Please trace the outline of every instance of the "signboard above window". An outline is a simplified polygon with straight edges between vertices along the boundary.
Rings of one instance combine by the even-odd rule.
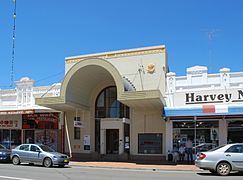
[[[195,91],[183,92],[175,93],[174,98],[177,101],[174,101],[174,106],[194,105],[203,104],[220,104],[229,103],[233,104],[237,103],[243,103],[243,90],[241,89],[227,89],[227,91],[223,90],[219,90],[199,91]]]
[[[74,127],[83,128],[84,126],[83,120],[82,122],[80,119],[80,117],[74,117]]]

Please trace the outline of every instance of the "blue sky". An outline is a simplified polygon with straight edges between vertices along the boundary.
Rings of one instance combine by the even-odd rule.
[[[229,67],[233,72],[243,71],[242,65],[243,59],[243,0],[237,0],[128,0],[35,0],[17,0],[16,35],[14,73],[14,79],[17,80],[22,77],[27,76],[35,80],[37,85],[46,85],[62,81],[64,74],[64,58],[69,56],[117,50],[143,47],[163,44],[167,47],[169,65],[170,71],[176,72],[177,75],[185,75],[186,68],[196,65],[208,66],[209,73],[217,73],[221,67]],[[0,58],[1,62],[0,75],[0,88],[8,88],[11,83],[11,68],[13,12],[14,5],[12,0],[0,0]],[[213,32],[213,38],[209,41],[208,32]]]

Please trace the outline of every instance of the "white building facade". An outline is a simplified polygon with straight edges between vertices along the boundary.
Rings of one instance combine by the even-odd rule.
[[[44,96],[51,97],[60,96],[60,84],[54,84],[51,86],[35,86],[35,81],[27,77],[25,77],[15,82],[15,89],[8,89],[0,90],[0,143],[3,144],[9,148],[12,148],[22,143],[41,143],[46,144],[56,149],[61,149],[61,140],[57,138],[61,131],[61,125],[62,125],[60,112],[44,107],[35,104],[35,98]]]
[[[201,66],[197,66],[187,69],[187,76],[176,76],[176,74],[172,72],[168,73],[167,78],[166,105],[164,113],[166,117],[166,152],[171,151],[174,147],[178,148],[180,145],[184,145],[187,139],[191,139],[195,145],[206,143],[204,144],[220,145],[233,142],[243,142],[243,72],[230,72],[230,69],[226,68],[220,69],[220,72],[216,74],[208,74],[207,67]]]

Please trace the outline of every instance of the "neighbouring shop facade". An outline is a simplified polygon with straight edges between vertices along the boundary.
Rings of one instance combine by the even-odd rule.
[[[60,92],[60,85],[57,85],[57,87],[53,87],[52,91],[48,91],[52,86],[46,86],[38,87],[34,86],[34,81],[26,77],[25,77],[16,82],[16,89],[10,89],[0,90],[0,143],[11,149],[18,145],[22,143],[40,143],[48,145],[53,148],[57,150],[61,150],[62,142],[61,138],[59,137],[62,133],[62,116],[60,112],[47,108],[35,105],[35,97],[39,97],[43,95],[50,96],[57,96]]]
[[[65,76],[60,89],[60,96],[56,97],[42,97],[35,99],[38,105],[58,110],[63,113],[65,130],[65,134],[64,138],[65,144],[65,152],[70,154],[73,159],[101,159],[110,160],[114,159],[119,160],[137,159],[148,160],[156,159],[160,160],[166,157],[166,135],[165,122],[161,116],[161,111],[165,104],[165,88],[166,74],[168,69],[167,64],[166,50],[164,46],[155,46],[149,47],[84,55],[65,58]]]
[[[188,139],[192,140],[194,146],[197,146],[201,144],[205,144],[212,147],[228,143],[243,142],[243,77],[243,73],[230,72],[230,69],[226,68],[220,69],[220,72],[216,74],[208,74],[207,67],[201,66],[197,66],[187,69],[187,76],[176,76],[176,74],[172,72],[167,74],[167,82],[166,105],[163,114],[167,117],[165,118],[166,124],[166,150],[167,152],[179,147],[180,145],[184,145]]]

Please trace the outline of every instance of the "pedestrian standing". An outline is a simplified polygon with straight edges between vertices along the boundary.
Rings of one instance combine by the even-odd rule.
[[[186,143],[186,148],[187,160],[188,164],[190,161],[192,164],[193,160],[192,149],[193,145],[191,140],[189,138]]]
[[[185,153],[185,149],[184,145],[180,145],[179,150],[180,162],[183,162],[184,161]]]

